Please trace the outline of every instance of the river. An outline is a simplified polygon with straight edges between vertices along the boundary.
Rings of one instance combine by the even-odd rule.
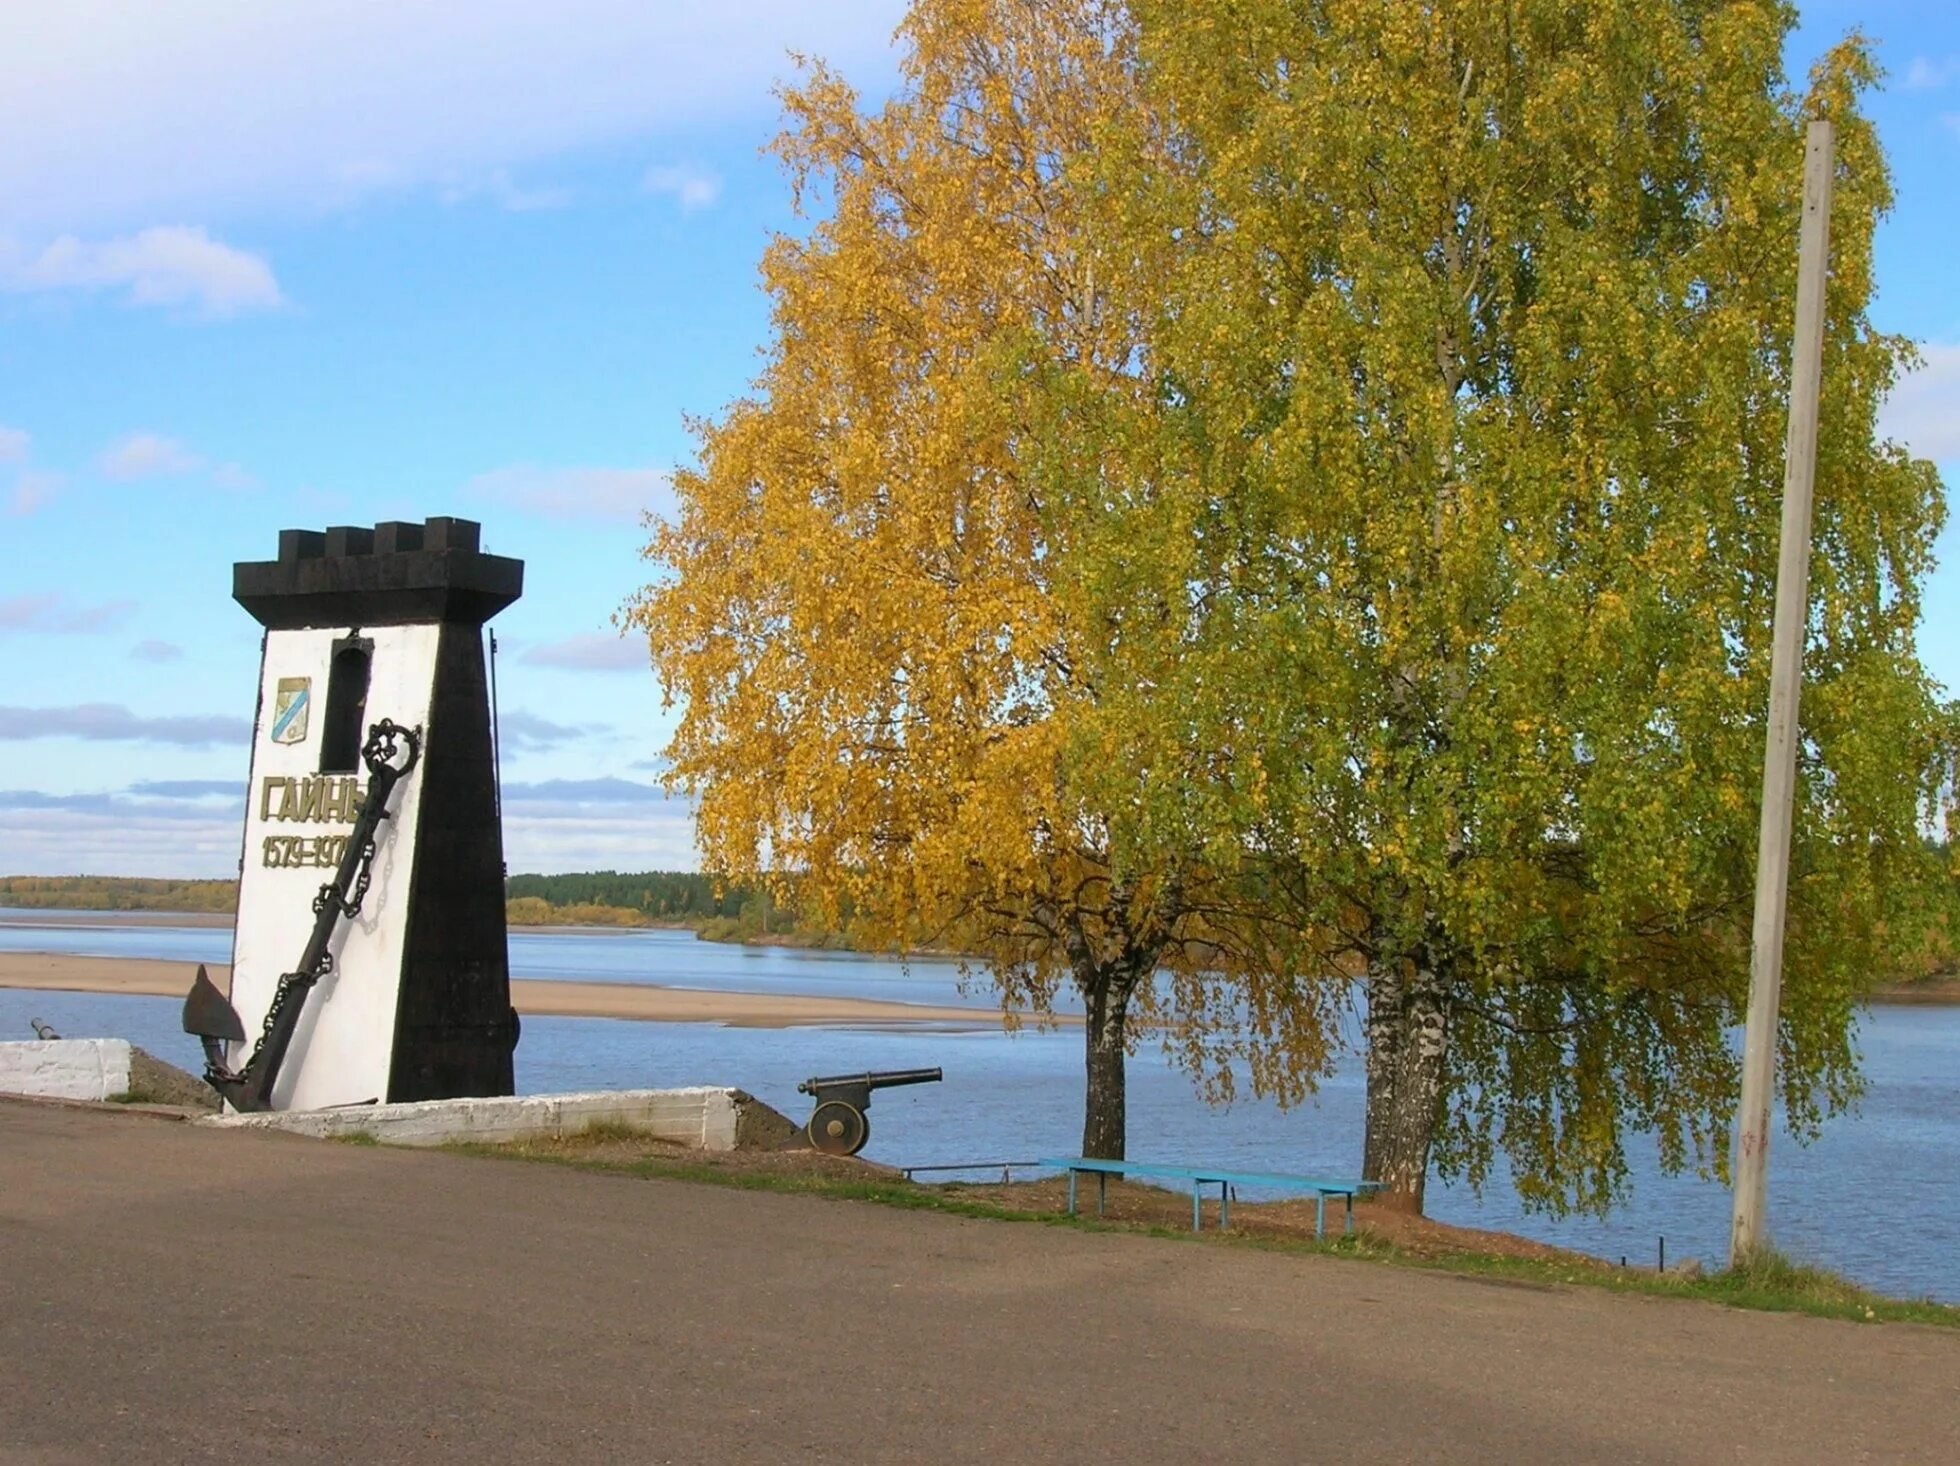
[[[874,1095],[867,1157],[902,1166],[1074,1154],[1080,1140],[1082,1065],[1080,1032],[1003,1034],[990,1026],[988,992],[959,993],[957,964],[945,959],[890,960],[854,954],[702,943],[684,931],[513,933],[513,977],[644,982],[713,990],[846,996],[974,1007],[976,1027],[744,1029],[600,1019],[526,1018],[516,1063],[519,1092],[709,1084],[739,1085],[800,1120],[809,1106],[795,1085],[815,1073],[940,1065],[946,1082]],[[1876,1007],[1865,1014],[1858,1033],[1869,1090],[1856,1112],[1835,1118],[1807,1148],[1781,1135],[1771,1151],[1771,1231],[1779,1247],[1890,1294],[1960,1303],[1960,1007]],[[1359,1059],[1350,1056],[1311,1101],[1289,1112],[1250,1098],[1214,1109],[1148,1043],[1133,1062],[1129,1083],[1129,1153],[1140,1159],[1216,1162],[1251,1169],[1353,1174],[1359,1169],[1363,1090]],[[1631,1197],[1609,1217],[1552,1219],[1525,1213],[1501,1177],[1478,1196],[1465,1187],[1431,1182],[1428,1211],[1444,1222],[1506,1230],[1607,1257],[1651,1264],[1664,1235],[1669,1261],[1693,1255],[1718,1265],[1726,1250],[1730,1195],[1715,1183],[1661,1174],[1651,1142],[1633,1146]],[[28,1038],[31,1016],[71,1036],[122,1036],[189,1070],[201,1067],[195,1043],[178,1030],[176,1000],[0,989],[0,1038]],[[127,925],[0,926],[0,950],[226,962],[229,930],[175,926],[159,915]],[[58,913],[0,912],[59,921]]]

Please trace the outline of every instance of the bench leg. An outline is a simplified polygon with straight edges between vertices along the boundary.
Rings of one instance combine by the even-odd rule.
[[[1104,1172],[1098,1172],[1099,1187],[1098,1208],[1098,1217],[1102,1218],[1105,1214],[1106,1208],[1106,1197],[1108,1173]]]
[[[1077,1205],[1077,1172],[1071,1169],[1068,1174],[1068,1200],[1067,1211],[1070,1216],[1076,1215]]]
[[[1229,1195],[1230,1183],[1221,1182],[1221,1199],[1219,1224],[1221,1231],[1229,1227]]]
[[[1194,1181],[1193,1186],[1193,1231],[1197,1232],[1202,1230],[1201,1211],[1201,1189],[1202,1183]]]
[[[1352,1236],[1354,1232],[1354,1199],[1353,1192],[1348,1192],[1345,1197],[1346,1207],[1346,1216],[1345,1231],[1346,1235]]]
[[[1316,1240],[1324,1239],[1324,1209],[1325,1197],[1324,1193],[1316,1193]]]

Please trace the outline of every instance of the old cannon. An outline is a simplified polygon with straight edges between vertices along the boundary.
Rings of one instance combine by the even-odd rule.
[[[873,1089],[938,1082],[944,1077],[941,1068],[926,1069],[883,1071],[809,1078],[798,1086],[798,1092],[812,1096],[817,1101],[804,1131],[810,1143],[820,1151],[837,1155],[856,1155],[869,1139],[869,1124],[866,1115]]]

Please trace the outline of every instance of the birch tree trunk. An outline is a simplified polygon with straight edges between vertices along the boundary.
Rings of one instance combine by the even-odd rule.
[[[1125,1158],[1126,1130],[1126,1030],[1128,1006],[1138,980],[1135,974],[1114,966],[1077,971],[1077,980],[1085,999],[1086,1092],[1082,1155],[1089,1158],[1120,1160]]]
[[[1365,1177],[1381,1183],[1383,1204],[1418,1214],[1422,1213],[1429,1160],[1441,1105],[1447,1013],[1442,984],[1434,972],[1422,966],[1407,971],[1398,959],[1371,964],[1367,978],[1367,1090],[1363,1169]]]

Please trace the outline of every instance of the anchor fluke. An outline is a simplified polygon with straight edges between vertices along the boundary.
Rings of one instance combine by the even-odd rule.
[[[226,1061],[226,1043],[243,1042],[245,1034],[242,1022],[228,1000],[210,980],[205,966],[200,964],[192,986],[184,1002],[182,1024],[184,1031],[199,1038],[206,1061],[206,1079],[227,1099],[234,1099],[241,1078],[231,1071]]]
[[[222,1042],[243,1042],[245,1035],[243,1024],[228,1000],[209,979],[205,966],[200,964],[192,987],[186,997],[183,1008],[182,1025],[185,1032],[204,1039]]]

